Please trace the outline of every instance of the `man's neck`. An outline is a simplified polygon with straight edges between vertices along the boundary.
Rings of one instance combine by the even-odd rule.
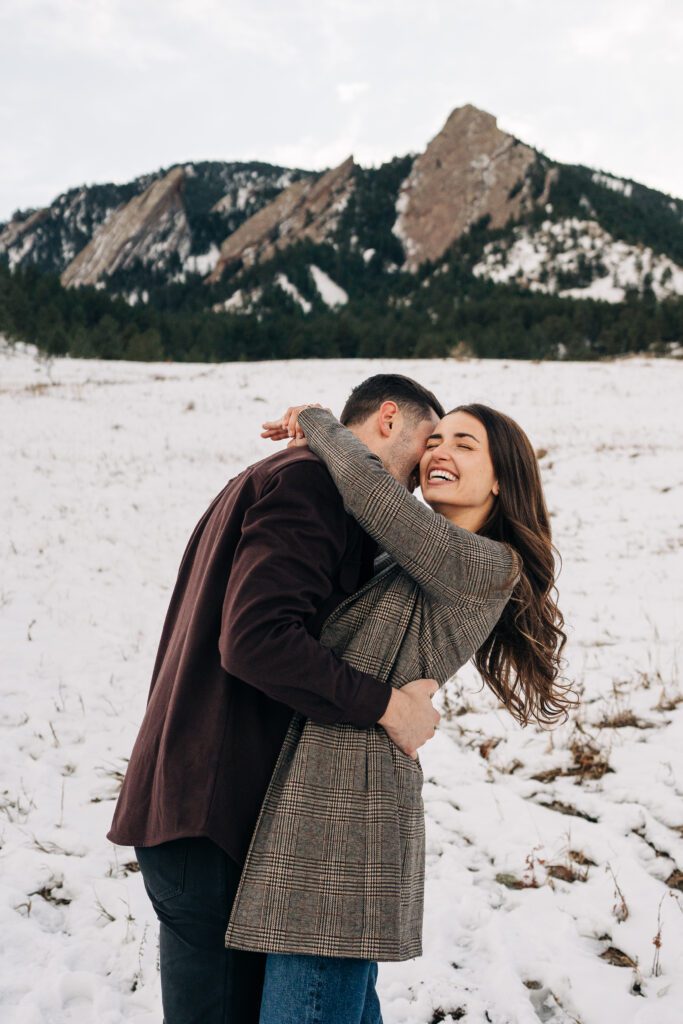
[[[365,444],[367,448],[381,459],[384,465],[386,456],[386,445],[382,442],[382,438],[374,431],[368,428],[366,424],[352,425],[348,429],[360,440]]]

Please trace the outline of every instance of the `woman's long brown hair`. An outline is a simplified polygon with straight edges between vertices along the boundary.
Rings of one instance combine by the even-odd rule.
[[[569,684],[560,681],[561,657],[566,641],[563,617],[556,602],[554,545],[537,459],[528,437],[517,423],[506,415],[485,405],[476,403],[458,406],[450,412],[464,412],[476,418],[486,429],[492,462],[500,489],[487,520],[477,533],[507,543],[516,551],[522,562],[521,576],[496,626],[473,659],[483,679],[523,726],[533,719],[541,725],[567,721],[569,708],[579,703]]]

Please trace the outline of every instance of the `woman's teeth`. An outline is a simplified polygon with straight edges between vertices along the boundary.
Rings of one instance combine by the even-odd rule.
[[[428,481],[441,480],[449,482],[455,482],[458,478],[453,474],[444,470],[431,470],[428,475]]]

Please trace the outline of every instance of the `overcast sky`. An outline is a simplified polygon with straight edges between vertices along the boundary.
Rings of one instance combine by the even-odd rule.
[[[683,197],[683,108],[682,102],[683,2],[675,0],[314,0],[0,0],[0,222],[17,209],[47,204],[63,190],[84,183],[127,181],[141,173],[190,159],[260,160],[314,169],[335,165],[352,152],[364,166],[424,148],[454,107],[470,102],[496,115],[500,126],[561,161],[585,163]]]

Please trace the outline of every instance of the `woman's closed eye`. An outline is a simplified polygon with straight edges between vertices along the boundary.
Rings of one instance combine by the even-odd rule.
[[[457,447],[472,451],[473,449],[471,446],[461,443],[456,446]],[[436,449],[440,445],[436,444],[429,445],[429,443],[426,447],[426,451],[430,451]]]

